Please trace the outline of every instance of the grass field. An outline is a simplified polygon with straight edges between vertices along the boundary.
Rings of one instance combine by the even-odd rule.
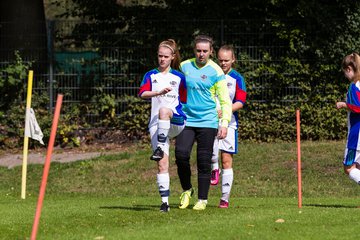
[[[245,143],[240,146],[240,152],[235,158],[234,168],[235,178],[229,209],[217,209],[220,193],[220,186],[211,187],[208,206],[205,211],[197,212],[191,209],[179,210],[177,206],[181,189],[176,173],[173,152],[171,152],[171,194],[170,201],[171,211],[166,214],[159,212],[160,198],[157,191],[155,162],[148,160],[150,153],[149,145],[135,145],[125,152],[84,161],[62,164],[52,162],[37,239],[201,239],[358,239],[358,214],[360,214],[359,186],[349,180],[342,170],[341,162],[345,142],[302,142],[303,207],[299,209],[297,204],[296,143]],[[0,239],[29,239],[35,212],[39,188],[43,169],[43,165],[28,165],[27,200],[20,200],[21,174],[21,167],[11,168],[0,168],[0,214]],[[196,172],[194,168],[193,175],[193,184],[196,189]]]

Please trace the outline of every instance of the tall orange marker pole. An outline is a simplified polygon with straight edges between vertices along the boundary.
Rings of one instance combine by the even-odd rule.
[[[47,152],[46,158],[44,166],[43,175],[41,183],[39,196],[35,215],[32,231],[31,236],[31,240],[36,240],[36,237],[42,208],[45,192],[47,181],[49,171],[50,167],[50,162],[54,144],[58,124],[58,120],[60,115],[60,111],[63,97],[60,93],[57,97],[56,105],[53,120],[48,147]]]
[[[298,184],[298,207],[301,208],[302,206],[302,187],[301,168],[301,154],[300,135],[300,110],[296,110],[296,117],[297,135],[297,166]]]

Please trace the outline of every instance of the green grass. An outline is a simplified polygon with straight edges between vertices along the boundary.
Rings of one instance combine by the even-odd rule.
[[[171,210],[167,215],[159,212],[160,200],[156,185],[156,164],[148,159],[151,152],[148,145],[137,145],[132,147],[128,151],[84,161],[64,164],[52,163],[39,227],[38,239],[221,239],[357,239],[358,233],[357,223],[359,212],[359,186],[349,180],[342,170],[342,160],[345,142],[303,142],[302,146],[303,206],[300,210],[297,204],[296,147],[295,143],[245,143],[240,146],[240,153],[234,158],[234,168],[235,178],[229,209],[218,209],[217,205],[220,197],[220,186],[211,187],[208,208],[202,212],[197,212],[190,209],[181,210],[177,208],[178,200],[181,190],[174,162],[173,152],[171,152],[171,193],[170,202]],[[11,168],[0,168],[0,239],[29,239],[36,208],[37,198],[43,169],[43,165],[28,165],[27,200],[20,200],[21,167]],[[196,172],[194,167],[193,176],[193,183],[196,189]],[[276,223],[277,219],[283,219],[284,223]]]

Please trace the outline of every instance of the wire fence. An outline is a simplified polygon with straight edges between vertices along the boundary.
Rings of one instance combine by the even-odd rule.
[[[236,54],[238,71],[246,76],[246,72],[254,71],[264,60],[264,53],[270,54],[274,63],[278,61],[280,56],[284,56],[289,46],[276,36],[276,32],[270,22],[261,22],[253,20],[184,20],[176,22],[172,22],[171,26],[165,20],[141,20],[132,23],[112,22],[57,21],[46,21],[46,35],[32,37],[46,38],[46,47],[33,49],[20,49],[25,61],[33,61],[37,65],[46,66],[35,73],[34,92],[49,94],[49,110],[54,108],[57,93],[64,93],[64,105],[85,104],[94,107],[99,105],[97,96],[106,94],[112,96],[116,104],[116,114],[120,115],[126,106],[125,96],[136,96],[143,74],[147,71],[157,66],[156,59],[157,44],[164,39],[173,38],[179,43],[183,58],[193,57],[193,52],[190,44],[194,34],[204,32],[214,37],[216,48],[225,43],[234,45]],[[256,78],[246,77],[248,88],[249,103],[273,101],[272,97],[275,90],[270,88],[272,78],[265,74]],[[277,90],[277,102],[297,101],[297,97],[301,92],[301,88],[295,85],[290,85]],[[11,56],[16,49],[0,46],[2,60],[1,65],[5,65],[9,62],[3,56]],[[87,118],[92,122],[97,122],[100,117],[90,111]],[[2,29],[13,26],[9,23],[1,23]],[[6,36],[2,36],[2,42],[7,40]]]

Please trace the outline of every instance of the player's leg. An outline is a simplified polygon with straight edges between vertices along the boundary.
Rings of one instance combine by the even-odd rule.
[[[168,138],[168,134],[170,127],[170,120],[173,114],[172,110],[168,108],[162,107],[164,108],[160,108],[159,113],[158,127],[157,138],[157,146],[152,155],[150,158],[152,160],[159,161],[163,158],[164,154],[164,147],[166,142]]]
[[[219,205],[220,208],[228,208],[229,204],[230,195],[232,187],[234,175],[232,166],[233,160],[233,154],[236,154],[238,151],[238,134],[237,130],[232,128],[228,128],[228,133],[225,139],[219,141],[219,148],[221,151],[222,173],[221,175],[222,183],[221,190],[222,194]]]
[[[157,161],[158,169],[158,173],[156,177],[157,181],[158,189],[162,200],[162,204],[160,208],[160,211],[164,212],[168,212],[170,208],[169,207],[168,198],[169,200],[170,190],[170,179],[168,170],[169,168],[169,152],[168,148],[169,144],[167,142],[167,147],[165,144],[165,148],[163,157],[161,160]],[[151,144],[153,151],[157,148],[157,137],[158,133],[157,124],[149,129],[150,134],[151,138]]]
[[[184,209],[189,205],[193,192],[191,181],[190,155],[191,153],[192,147],[194,143],[195,133],[194,129],[190,127],[185,127],[183,131],[176,137],[175,151],[175,155],[177,167],[177,171],[183,191],[180,197],[180,203],[179,208]]]
[[[217,133],[217,129],[213,128],[196,128],[196,135],[195,135],[197,143],[197,159],[198,181],[198,200],[197,204],[192,208],[195,210],[205,210],[207,202],[211,176],[211,161],[213,149],[213,144]]]
[[[158,163],[158,167],[157,182],[158,188],[161,198],[162,203],[160,207],[160,211],[162,212],[166,212],[170,211],[169,203],[170,189],[170,183],[169,170],[168,172],[169,166],[169,158],[168,153],[164,153],[163,157],[160,161],[156,162]]]
[[[160,211],[164,212],[168,212],[170,208],[169,207],[168,201],[170,193],[170,179],[168,170],[169,168],[169,151],[165,150],[163,158],[161,160],[157,161],[158,168],[158,172],[156,177],[157,181],[158,189],[162,200],[162,204],[160,208]],[[157,137],[158,133],[157,124],[149,129],[150,134],[151,138],[151,144],[153,151],[157,148]]]
[[[219,150],[218,146],[219,142],[218,138],[215,138],[213,148],[212,158],[211,161],[212,161],[211,166],[212,169],[211,174],[211,185],[217,185],[219,181],[219,178],[220,172],[218,158],[219,160]]]
[[[162,204],[159,210],[163,212],[168,212],[170,209],[169,204],[170,188],[169,165],[169,159],[170,139],[180,134],[185,127],[185,122],[184,117],[176,113],[172,113],[173,117],[170,121],[171,122],[169,130],[167,134],[168,136],[165,142],[161,147],[164,153],[162,159],[158,163],[159,172],[157,176],[157,181],[159,190],[162,200]]]
[[[222,164],[222,172],[221,176],[222,180],[221,189],[222,194],[219,205],[220,208],[228,208],[229,204],[229,200],[233,182],[233,169],[232,167],[233,155],[229,153],[225,152],[221,152]]]
[[[344,168],[344,172],[349,175],[349,178],[354,181],[358,184],[360,184],[360,171],[357,167],[359,163],[360,159],[360,152],[354,149],[350,149],[346,148],[344,156],[343,164]]]

